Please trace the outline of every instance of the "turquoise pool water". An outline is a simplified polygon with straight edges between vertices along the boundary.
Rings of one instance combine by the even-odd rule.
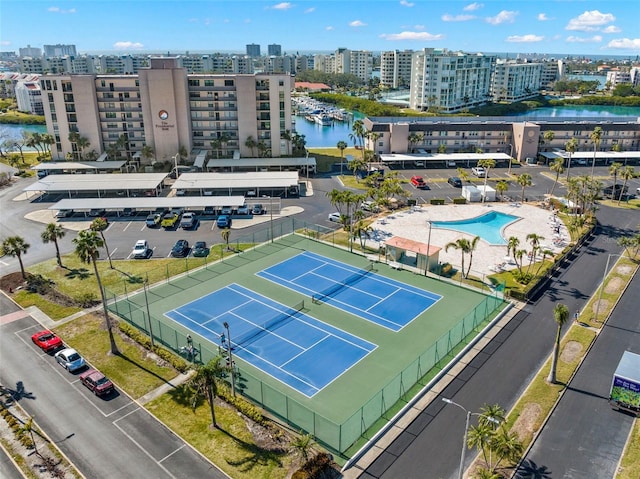
[[[492,211],[479,216],[465,220],[449,221],[431,221],[432,227],[448,229],[459,231],[475,236],[479,236],[490,244],[495,245],[503,245],[508,243],[501,233],[504,227],[520,218],[520,217],[499,212]]]

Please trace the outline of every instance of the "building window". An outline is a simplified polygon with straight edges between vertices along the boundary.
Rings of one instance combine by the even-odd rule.
[[[234,85],[234,80],[225,80],[224,85],[225,86],[229,87],[233,87]]]

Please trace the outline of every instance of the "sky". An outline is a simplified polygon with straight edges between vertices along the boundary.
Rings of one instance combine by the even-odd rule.
[[[45,44],[75,44],[79,53],[208,52],[226,52],[245,53],[246,44],[259,44],[264,55],[269,44],[280,44],[284,53],[319,51],[331,52],[343,47],[354,50],[380,51],[431,48],[444,48],[469,52],[566,54],[571,55],[622,55],[634,58],[640,54],[640,1],[636,0],[494,0],[472,1],[448,0],[294,0],[285,2],[256,0],[0,0],[0,51],[15,51],[28,45],[41,48]]]

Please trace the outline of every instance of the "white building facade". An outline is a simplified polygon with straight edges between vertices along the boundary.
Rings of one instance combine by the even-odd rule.
[[[497,60],[492,77],[491,84],[491,97],[494,102],[515,102],[536,96],[541,86],[541,82],[543,67],[543,63],[526,63],[511,61]]]
[[[405,50],[403,51],[395,50],[393,51],[386,51],[381,53],[380,64],[380,83],[389,88],[407,88],[410,86],[412,66],[413,50]]]

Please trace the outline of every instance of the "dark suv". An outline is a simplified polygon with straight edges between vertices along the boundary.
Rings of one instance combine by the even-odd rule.
[[[455,187],[462,187],[462,183],[459,177],[449,177],[447,181],[449,184]]]
[[[190,251],[189,244],[187,240],[181,239],[176,242],[171,251],[171,256],[176,257],[186,257]]]

